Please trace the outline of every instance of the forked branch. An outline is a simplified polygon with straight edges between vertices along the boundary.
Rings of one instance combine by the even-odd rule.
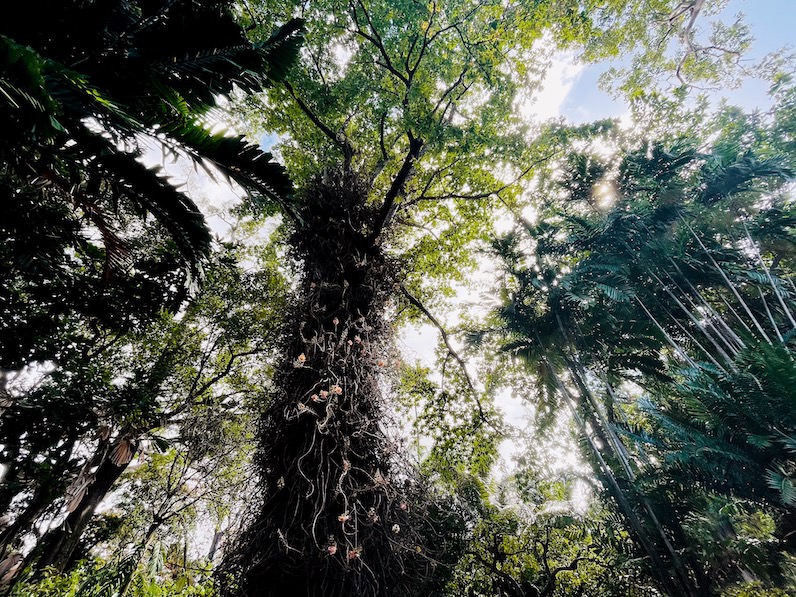
[[[355,150],[349,139],[343,134],[335,133],[329,126],[325,124],[306,102],[297,94],[291,84],[287,80],[284,84],[286,89],[301,110],[320,131],[338,147],[343,155],[345,169],[349,170]]]

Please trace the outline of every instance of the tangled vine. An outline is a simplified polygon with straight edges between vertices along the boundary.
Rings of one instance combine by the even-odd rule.
[[[372,214],[366,204],[366,189],[353,176],[323,177],[307,193],[302,224],[290,239],[294,254],[305,266],[295,311],[287,318],[283,361],[275,376],[275,393],[260,422],[259,450],[255,462],[262,490],[262,500],[222,566],[222,585],[227,595],[283,595],[366,596],[426,594],[437,573],[439,544],[448,540],[434,530],[441,519],[448,516],[430,497],[384,427],[386,412],[382,391],[389,336],[384,312],[396,287],[398,267],[366,233]]]

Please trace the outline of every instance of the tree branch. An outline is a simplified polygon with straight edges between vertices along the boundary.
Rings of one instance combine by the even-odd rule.
[[[481,200],[493,196],[500,196],[501,192],[516,184],[531,172],[537,166],[548,161],[560,153],[561,150],[556,150],[536,160],[528,166],[513,180],[500,186],[499,188],[478,193],[467,194],[457,193],[449,193],[442,195],[425,195],[429,185],[424,189],[424,193],[407,203],[407,205],[414,205],[423,201],[435,201],[451,199],[472,200]]]
[[[318,116],[298,95],[290,83],[285,80],[284,85],[286,89],[302,111],[318,129],[338,147],[343,155],[345,170],[349,169],[355,150],[349,139],[343,133],[336,133],[318,117]]]
[[[440,333],[443,341],[449,353],[457,362],[460,366],[468,386],[473,396],[477,406],[479,414],[479,418],[484,422],[491,424],[484,411],[475,387],[467,369],[466,364],[462,358],[451,344],[448,333],[440,323],[419,300],[413,295],[409,291],[402,283],[399,288],[409,302],[421,312],[437,329]]]
[[[355,33],[370,42],[377,50],[382,57],[384,62],[380,64],[389,72],[397,78],[408,88],[411,84],[409,78],[395,68],[387,52],[382,40],[375,27],[366,8],[361,0],[357,0],[356,4],[361,9],[368,26],[369,32],[364,31],[357,15],[357,8],[352,1],[350,5],[352,18],[356,27]]]
[[[392,182],[374,222],[373,229],[368,239],[369,243],[376,243],[381,235],[383,230],[389,222],[394,212],[395,200],[404,192],[405,186],[413,171],[414,163],[419,157],[423,144],[422,140],[413,136],[411,132],[406,132],[409,139],[409,148],[406,154],[402,165]]]

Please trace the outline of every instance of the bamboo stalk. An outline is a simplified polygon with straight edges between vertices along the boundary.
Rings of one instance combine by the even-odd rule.
[[[660,279],[656,274],[652,273],[651,274],[658,282],[666,293],[670,296],[686,315],[689,319],[703,334],[726,361],[728,364],[732,364],[732,359],[713,337],[704,326],[667,286]]]
[[[783,338],[778,329],[777,324],[771,312],[763,294],[762,290],[758,286],[758,292],[760,296],[761,300],[773,329],[780,343],[783,343]]]
[[[723,269],[716,261],[710,252],[696,233],[688,223],[681,216],[681,220],[700,246],[704,251],[728,287],[739,302],[741,306],[750,318],[757,329],[763,338],[769,345],[774,345],[766,333],[734,285],[726,274]]]
[[[667,341],[681,358],[688,364],[693,367],[697,367],[697,365],[675,340],[669,334],[646,307],[641,299],[636,295],[636,300],[649,318],[657,328],[664,336]]]
[[[675,268],[677,272],[685,281],[692,294],[696,296],[703,307],[707,309],[715,321],[719,322],[725,331],[733,341],[734,345],[724,338],[725,343],[733,346],[733,352],[736,354],[746,346],[742,340],[727,323],[724,318],[692,283],[689,278],[685,276],[677,264],[673,259],[669,258],[669,260]],[[675,285],[685,296],[690,296],[677,283],[671,275],[666,273]]]
[[[759,262],[768,279],[774,293],[783,310],[784,313],[789,320],[794,330],[796,330],[796,322],[790,310],[785,303],[773,278],[760,253],[759,246],[752,238],[747,227],[746,222],[743,223],[744,228],[747,238],[754,248]],[[777,334],[779,337],[779,333],[777,330]]]

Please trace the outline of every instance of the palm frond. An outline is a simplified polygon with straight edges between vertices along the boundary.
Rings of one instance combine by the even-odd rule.
[[[209,253],[211,244],[211,236],[203,215],[193,201],[177,189],[164,177],[159,174],[159,169],[147,167],[137,160],[135,155],[121,152],[106,139],[84,127],[81,135],[77,136],[78,146],[94,157],[93,161],[120,193],[144,211],[152,214],[172,236],[181,254],[195,275],[200,274],[203,262]]]
[[[278,205],[291,215],[295,212],[290,202],[292,195],[292,184],[286,173],[284,167],[272,160],[272,155],[247,142],[243,136],[228,136],[221,132],[213,133],[198,125],[181,122],[173,122],[162,127],[160,131],[177,141],[178,145],[188,151],[193,160],[211,163],[225,176],[253,194],[251,198],[261,209],[267,207],[269,202]]]

